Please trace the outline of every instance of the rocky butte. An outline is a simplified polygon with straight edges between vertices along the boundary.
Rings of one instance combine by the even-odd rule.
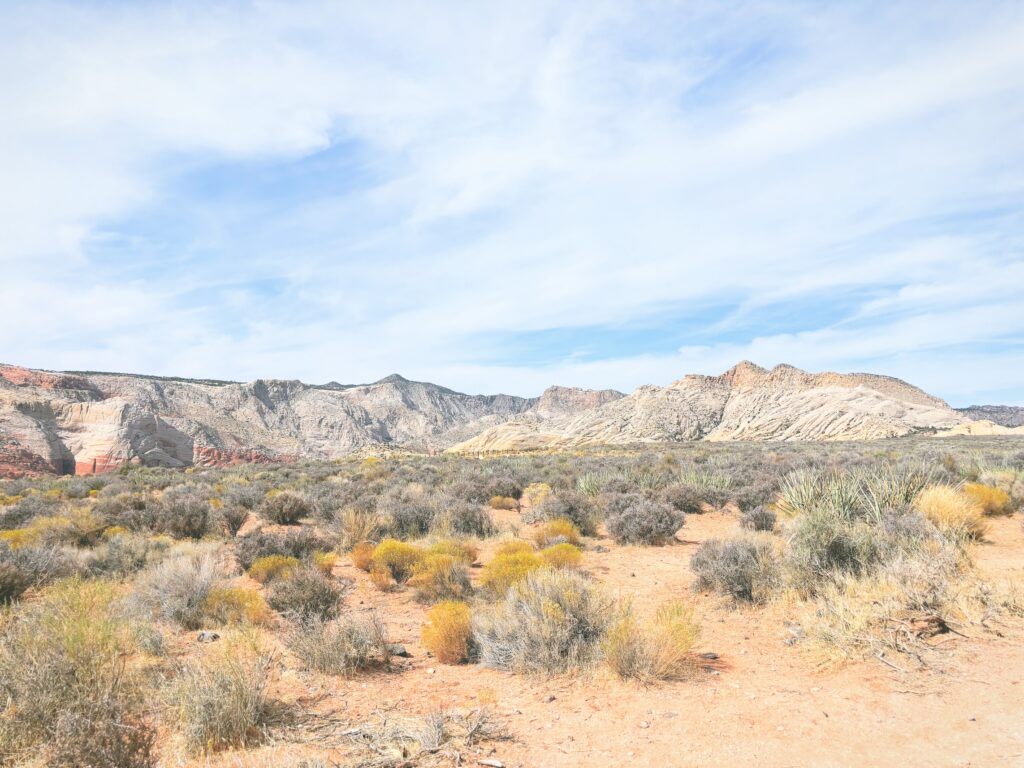
[[[394,375],[366,385],[311,385],[292,380],[258,380],[248,383],[86,372],[50,372],[0,364],[0,476],[43,473],[88,473],[112,471],[127,463],[169,467],[337,458],[361,449],[388,446],[424,451],[485,452],[703,440],[833,440],[874,439],[955,429],[971,433],[972,416],[996,413],[990,410],[956,411],[944,402],[901,380],[869,374],[808,373],[784,364],[768,370],[745,361],[719,376],[688,375],[664,387],[645,385],[628,395],[616,391],[550,387],[538,399],[503,395],[471,395]]]

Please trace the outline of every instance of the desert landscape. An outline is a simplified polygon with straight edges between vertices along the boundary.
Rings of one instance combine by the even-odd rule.
[[[0,0],[0,768],[1024,768],[1024,1],[982,0],[480,2],[387,0]]]
[[[0,686],[7,703],[0,724],[0,760],[13,765],[314,767],[688,765],[1014,765],[1024,760],[1020,713],[1024,698],[1024,434],[980,415],[1012,423],[1015,409],[957,409],[901,381],[868,375],[807,374],[784,365],[768,371],[744,362],[720,377],[685,377],[667,388],[642,387],[632,394],[552,388],[537,400],[465,395],[395,376],[373,385],[310,387],[293,382],[215,383],[2,368],[7,480],[0,482]]]

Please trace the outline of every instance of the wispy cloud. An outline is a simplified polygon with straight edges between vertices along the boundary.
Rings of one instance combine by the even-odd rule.
[[[551,382],[624,388],[722,369],[740,359],[899,374],[959,403],[991,396],[1024,403],[1024,47],[1024,11],[1013,3],[878,3],[845,7],[806,3],[508,4],[311,3],[131,4],[9,3],[0,10],[0,270],[0,358],[30,365],[244,378],[270,376],[363,382],[396,370],[467,390],[533,393]]]

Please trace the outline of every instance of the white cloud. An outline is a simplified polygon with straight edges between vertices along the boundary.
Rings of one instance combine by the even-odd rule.
[[[1024,13],[1007,5],[886,3],[860,10],[782,3],[660,5],[638,10],[615,4],[412,5],[259,2],[255,4],[20,4],[0,11],[0,215],[1,358],[31,365],[249,378],[260,375],[360,382],[396,370],[468,390],[534,393],[551,382],[629,388],[645,381],[667,382],[688,371],[718,372],[742,358],[820,368],[896,370],[944,395],[1024,390],[1024,368],[1006,369],[1023,337],[1021,220],[1008,214],[1024,201]],[[729,304],[735,311],[690,324],[691,343],[678,352],[619,352],[607,361],[491,364],[493,343],[509,333],[636,324],[662,312]],[[271,183],[260,200],[240,202],[231,164],[279,166],[283,185],[291,163],[347,142],[354,181],[276,205]],[[229,194],[171,191],[179,179],[221,165]],[[790,307],[792,332],[757,328],[758,319]],[[96,249],[105,232],[131,244],[115,257]],[[135,224],[133,215],[168,210],[171,224]],[[847,296],[860,303],[836,316],[822,309]],[[942,360],[957,360],[958,370],[941,379]],[[251,287],[258,279],[275,285],[274,296]],[[971,369],[999,387],[968,381]]]

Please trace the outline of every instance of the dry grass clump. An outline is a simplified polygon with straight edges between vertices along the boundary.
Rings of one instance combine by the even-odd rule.
[[[465,765],[467,754],[479,753],[477,746],[482,742],[507,739],[506,733],[494,720],[488,708],[481,708],[468,711],[435,710],[422,717],[405,717],[391,713],[379,712],[379,722],[364,725],[346,732],[353,741],[365,747],[374,757],[355,764],[367,768],[384,768],[388,766],[437,765]]]
[[[614,604],[599,587],[579,572],[570,570],[543,570],[528,575],[523,581],[512,586],[502,602],[486,611],[478,612],[473,618],[473,640],[478,651],[480,662],[486,666],[517,672],[557,673],[588,667],[599,658],[604,637],[614,617]]]
[[[581,532],[573,522],[565,518],[557,518],[547,522],[534,534],[534,539],[538,547],[542,548],[561,543],[568,543],[572,545],[579,545],[581,538]]]
[[[490,498],[489,503],[490,508],[501,510],[517,510],[519,507],[519,501],[514,498],[506,496],[494,496]]]
[[[318,570],[326,576],[331,575],[338,561],[338,556],[336,552],[317,551],[312,554],[310,560],[311,564]]]
[[[604,643],[605,657],[608,664],[620,677],[636,679],[645,682],[683,678],[692,672],[694,666],[690,653],[700,634],[700,629],[691,607],[680,601],[672,601],[661,605],[651,622],[639,622],[631,610],[626,609],[609,630]]]
[[[458,664],[468,660],[470,655],[472,638],[471,615],[469,607],[462,602],[446,601],[435,605],[427,612],[427,621],[422,630],[422,643],[442,664]]]
[[[820,598],[800,622],[814,645],[828,660],[883,657],[890,651],[908,655],[923,663],[925,654],[931,647],[926,641],[957,627],[986,620],[998,609],[991,589],[966,572],[958,553],[946,543],[932,542],[919,553],[895,559],[867,578],[845,577],[826,586]]]
[[[473,564],[476,560],[479,554],[479,549],[475,544],[467,540],[451,539],[445,539],[434,543],[427,547],[427,554],[443,554],[451,556],[468,566]]]
[[[11,616],[0,637],[0,699],[6,706],[0,718],[0,764],[20,764],[42,757],[46,764],[71,768],[147,768],[156,764],[153,752],[154,732],[146,718],[145,693],[141,677],[126,661],[133,648],[135,633],[118,606],[115,587],[105,582],[72,580],[55,585],[44,592],[40,599]]]
[[[413,566],[413,575],[408,579],[408,584],[415,589],[416,599],[424,603],[432,603],[444,600],[459,600],[466,599],[472,591],[468,570],[463,559],[444,553],[430,553]]]
[[[499,550],[494,559],[483,568],[480,577],[480,583],[492,596],[501,597],[515,584],[523,580],[531,573],[545,567],[545,562],[529,543],[523,541],[521,546],[508,546],[505,551]]]
[[[770,539],[750,534],[726,540],[711,539],[703,543],[691,559],[691,567],[697,575],[696,589],[701,590],[709,589],[748,602],[764,602],[781,582],[781,571],[775,549]]]
[[[220,570],[213,556],[208,551],[179,555],[164,561],[144,572],[137,581],[135,587],[135,600],[158,620],[176,623],[187,629],[196,629],[202,625],[206,600],[220,576]]]
[[[423,560],[425,554],[423,549],[410,543],[388,538],[375,547],[371,559],[371,573],[377,586],[385,589],[395,584],[403,584],[412,576],[415,566]]]
[[[581,564],[582,558],[582,554],[579,548],[569,543],[561,543],[547,547],[539,552],[540,557],[546,566],[553,568],[577,568]]]
[[[25,546],[55,545],[92,546],[99,541],[106,526],[103,520],[87,508],[73,508],[64,511],[61,515],[44,516],[33,518],[25,527],[0,531],[0,541],[5,541],[13,549]]]
[[[283,577],[301,566],[301,561],[296,557],[281,555],[267,555],[254,561],[247,572],[250,577],[261,584],[267,584],[275,579]]]
[[[208,594],[201,609],[203,618],[218,625],[241,623],[252,624],[266,624],[270,619],[270,610],[263,598],[256,590],[244,587],[219,585],[213,587]]]
[[[1009,515],[1014,513],[1014,503],[1009,493],[1002,489],[981,483],[966,483],[963,487],[963,492],[980,506],[983,514],[990,516]]]
[[[390,653],[385,628],[374,614],[362,618],[342,617],[329,621],[313,618],[296,626],[286,637],[287,645],[305,669],[332,675],[349,676],[367,668],[387,666],[390,660]]]
[[[170,708],[190,750],[210,752],[229,747],[243,747],[262,739],[269,712],[267,690],[270,682],[273,659],[272,655],[251,638],[233,638],[209,648],[205,656],[185,665],[166,694]]]
[[[988,523],[984,520],[983,508],[973,497],[958,489],[948,486],[932,486],[921,492],[915,502],[915,507],[940,530],[949,535],[956,537],[960,536],[975,539],[983,538],[988,528]]]
[[[375,545],[367,541],[355,545],[351,550],[349,554],[353,565],[357,568],[364,571],[369,572],[372,566],[372,562]]]
[[[357,508],[346,508],[336,520],[340,539],[339,547],[343,552],[358,546],[378,541],[383,533],[385,526],[385,521],[376,511]]]
[[[340,600],[344,591],[341,585],[312,566],[305,565],[290,572],[285,576],[273,582],[270,588],[267,600],[271,607],[280,613],[295,616],[302,620],[317,618],[326,620],[335,617],[340,609]]]

